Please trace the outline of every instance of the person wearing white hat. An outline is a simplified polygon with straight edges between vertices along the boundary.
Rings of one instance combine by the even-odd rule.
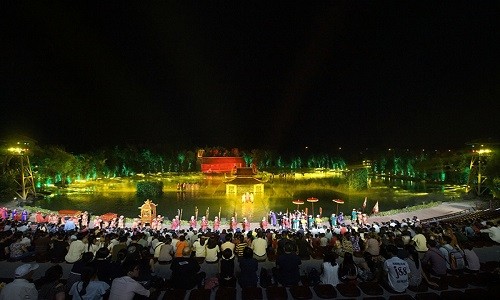
[[[16,268],[13,281],[9,283],[1,290],[0,295],[0,300],[21,300],[30,299],[34,300],[38,299],[38,292],[33,282],[29,282],[32,278],[34,271],[40,266],[37,264],[24,264]]]

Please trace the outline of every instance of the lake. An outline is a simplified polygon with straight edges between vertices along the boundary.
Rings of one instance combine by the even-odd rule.
[[[382,178],[372,178],[372,188],[365,192],[340,192],[323,179],[280,181],[265,184],[265,194],[255,194],[253,203],[242,203],[241,195],[225,195],[225,186],[221,179],[212,177],[206,178],[198,175],[189,179],[193,187],[184,192],[177,192],[177,178],[156,178],[164,182],[164,192],[162,196],[148,198],[157,204],[157,213],[170,219],[177,214],[178,210],[182,209],[183,219],[187,219],[194,214],[197,207],[200,217],[208,211],[210,220],[221,211],[221,218],[228,219],[236,212],[239,218],[246,217],[256,223],[271,210],[284,212],[295,210],[298,206],[293,204],[291,200],[300,199],[305,202],[299,209],[308,209],[309,214],[312,214],[312,204],[305,201],[308,197],[315,197],[320,200],[314,204],[314,213],[318,214],[321,207],[324,216],[337,212],[337,206],[331,199],[343,199],[345,204],[339,205],[338,209],[346,214],[354,208],[361,209],[363,201],[367,196],[367,206],[365,210],[369,212],[378,200],[380,211],[407,207],[433,201],[445,201],[458,196],[463,192],[461,187],[431,184],[421,182],[389,181]],[[147,198],[137,196],[135,192],[135,182],[139,179],[112,179],[70,185],[68,189],[60,189],[44,199],[35,201],[34,205],[50,210],[73,209],[87,211],[95,215],[111,212],[130,218],[138,216],[140,212],[139,208]]]

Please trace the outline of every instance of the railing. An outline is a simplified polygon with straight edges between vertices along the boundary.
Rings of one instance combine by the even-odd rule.
[[[468,214],[474,211],[472,208],[468,208],[470,209],[465,209],[461,211],[449,214],[431,218],[420,220],[421,223],[428,223],[450,219],[455,217],[462,216],[466,214]]]

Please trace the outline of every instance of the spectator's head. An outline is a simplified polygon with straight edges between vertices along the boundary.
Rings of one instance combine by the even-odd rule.
[[[139,275],[139,262],[136,260],[125,260],[122,266],[123,270],[125,273],[127,275],[133,278],[137,278]]]
[[[324,258],[324,262],[328,262],[329,263],[333,266],[336,265],[336,258],[337,258],[336,254],[332,252],[327,252],[329,253],[325,254]]]
[[[39,265],[37,264],[24,264],[16,268],[15,272],[14,277],[17,278],[31,279],[33,275],[34,271],[34,270],[38,269]]]
[[[246,258],[252,258],[253,256],[253,250],[249,247],[245,247],[243,251],[243,257]]]
[[[45,271],[45,276],[44,274],[45,279],[52,281],[55,281],[60,279],[63,275],[63,269],[61,265],[57,264],[50,267]]]
[[[430,239],[428,240],[427,241],[428,247],[433,248],[434,248],[438,245],[437,244],[436,240]]]
[[[93,252],[85,252],[82,254],[81,261],[85,263],[91,262],[94,258],[94,256]]]
[[[344,256],[343,264],[354,264],[353,256],[352,253],[348,252],[346,252],[345,251]]]
[[[391,256],[396,256],[398,252],[398,248],[394,245],[390,244],[388,246],[387,244],[386,250],[388,254],[388,256],[393,257]]]
[[[182,256],[187,258],[190,257],[191,253],[191,248],[189,247],[184,247],[182,251]]]
[[[231,259],[231,258],[233,254],[232,250],[230,248],[226,248],[222,253],[222,255],[223,259],[227,259],[225,260]]]
[[[107,247],[102,247],[97,250],[95,258],[98,259],[103,259],[109,256],[110,251],[109,250]]]
[[[290,253],[294,252],[295,248],[294,250],[294,244],[293,246],[292,242],[286,242],[284,246],[284,252],[286,253]]]
[[[452,240],[452,239],[451,237],[447,235],[443,235],[443,240],[445,244],[450,244]]]

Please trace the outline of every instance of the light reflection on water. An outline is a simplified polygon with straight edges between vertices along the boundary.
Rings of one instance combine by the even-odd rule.
[[[457,196],[459,192],[453,194],[452,187],[441,185],[433,185],[417,182],[410,183],[404,182],[391,182],[392,188],[385,188],[383,183],[372,181],[372,189],[367,193],[358,193],[354,194],[337,192],[328,187],[324,188],[297,186],[292,183],[284,184],[286,192],[276,192],[271,184],[266,184],[264,196],[256,193],[254,203],[242,203],[240,195],[225,195],[224,187],[209,191],[201,188],[197,191],[178,192],[174,191],[167,191],[162,196],[149,199],[157,204],[157,213],[162,215],[169,219],[176,215],[178,209],[183,209],[183,219],[187,219],[194,214],[197,206],[200,218],[209,208],[210,220],[221,211],[221,217],[228,219],[236,212],[239,218],[244,216],[255,222],[259,220],[271,210],[284,212],[288,210],[292,211],[298,207],[290,202],[295,199],[302,199],[306,203],[299,208],[303,209],[307,207],[311,215],[311,204],[305,201],[308,197],[315,197],[319,199],[314,208],[316,215],[322,207],[324,217],[337,211],[336,204],[330,200],[335,199],[345,199],[345,204],[339,206],[339,210],[347,214],[354,208],[361,209],[364,198],[368,196],[367,206],[365,211],[369,212],[378,200],[381,211],[417,205],[434,200],[442,201]],[[70,209],[85,210],[95,214],[101,214],[112,212],[129,217],[136,217],[140,213],[139,208],[147,198],[137,196],[134,192],[112,191],[102,192],[98,190],[91,192],[75,192],[68,194],[54,195],[38,201],[35,205],[52,210]]]

